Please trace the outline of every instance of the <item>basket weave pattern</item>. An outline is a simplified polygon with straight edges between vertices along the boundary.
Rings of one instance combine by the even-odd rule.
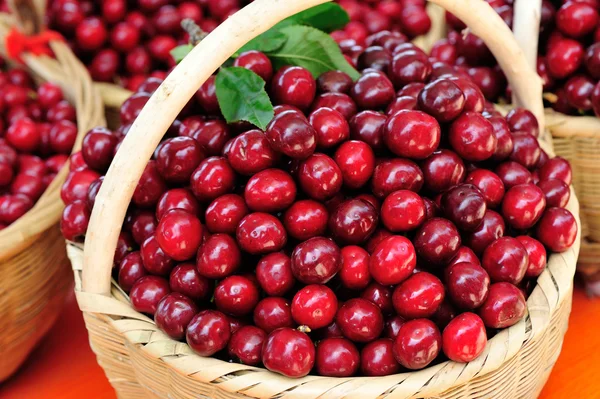
[[[347,398],[351,399],[400,398],[533,398],[538,395],[560,351],[571,307],[572,282],[579,247],[580,233],[572,248],[562,254],[553,254],[528,301],[528,315],[517,324],[500,332],[490,340],[483,354],[474,361],[466,364],[445,362],[420,371],[381,377],[331,378],[310,375],[300,379],[290,379],[264,369],[198,356],[184,343],[172,340],[160,331],[151,319],[133,310],[127,297],[110,277],[112,256],[125,211],[142,170],[164,132],[198,86],[226,59],[245,42],[285,17],[326,0],[256,0],[248,7],[230,18],[199,44],[167,78],[149,101],[127,135],[108,172],[97,198],[86,240],[85,251],[79,246],[68,245],[68,254],[74,268],[78,304],[83,311],[92,347],[120,398],[259,398],[263,399],[296,398]],[[531,109],[544,125],[540,80],[528,64],[506,25],[487,4],[479,0],[432,0],[463,19],[486,43],[498,58],[515,90],[516,103]],[[578,218],[578,203],[574,193],[567,208]],[[541,143],[548,153],[552,154],[552,144]]]

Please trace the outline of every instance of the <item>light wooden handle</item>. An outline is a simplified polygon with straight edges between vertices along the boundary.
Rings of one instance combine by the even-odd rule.
[[[192,51],[168,76],[152,96],[131,127],[111,165],[96,199],[86,237],[82,286],[84,292],[96,294],[109,295],[112,263],[118,237],[127,209],[137,184],[148,161],[168,128],[199,87],[232,55],[246,43],[287,17],[330,0],[256,0],[226,20],[195,47]],[[431,0],[462,19],[475,34],[482,38],[498,60],[516,96],[516,104],[530,109],[543,122],[542,87],[541,80],[531,68],[508,27],[484,0]]]

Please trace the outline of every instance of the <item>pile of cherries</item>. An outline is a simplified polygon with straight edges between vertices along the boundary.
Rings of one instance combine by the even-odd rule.
[[[68,39],[75,52],[88,66],[91,75],[94,80],[118,83],[134,91],[149,76],[164,78],[166,73],[174,64],[170,51],[179,44],[188,43],[188,37],[180,25],[183,18],[190,18],[206,32],[210,32],[223,20],[248,2],[243,0],[105,0],[101,1],[83,0],[53,0],[49,6],[47,16],[50,28],[59,31]]]
[[[542,0],[539,52],[537,70],[544,83],[544,91],[556,94],[548,97],[553,108],[561,113],[577,115],[594,113],[600,117],[600,0]],[[447,22],[453,30],[449,32],[448,37],[437,42],[432,49],[431,56],[434,60],[457,65],[461,72],[469,75],[480,87],[490,101],[497,100],[499,96],[505,95],[510,96],[507,92],[506,81],[498,67],[494,58],[481,39],[471,33],[460,33],[466,26],[452,14],[447,14]],[[486,0],[510,27],[512,25],[512,1],[504,0]]]
[[[61,88],[51,83],[44,83],[35,89],[33,80],[27,72],[21,69],[0,71],[0,230],[10,225],[32,208],[67,160],[77,136],[76,115],[74,107],[64,100]]]
[[[526,315],[526,298],[546,266],[547,252],[565,252],[576,240],[577,223],[566,207],[570,195],[571,167],[563,158],[549,158],[537,141],[539,126],[531,111],[516,108],[505,117],[492,108],[476,84],[447,64],[432,63],[426,54],[393,31],[380,31],[366,38],[364,50],[356,55],[361,76],[355,83],[345,72],[328,71],[315,80],[308,70],[290,65],[274,72],[270,59],[258,51],[242,53],[234,64],[251,69],[266,81],[276,114],[264,132],[246,123],[227,124],[221,118],[212,77],[203,85],[174,122],[147,165],[136,188],[116,247],[114,275],[137,311],[153,316],[158,327],[174,340],[185,340],[197,354],[264,367],[292,378],[312,373],[325,376],[381,376],[419,369],[446,359],[467,363],[481,354],[489,336],[520,321]],[[81,152],[72,156],[71,171],[61,193],[67,205],[60,224],[66,239],[82,242],[103,176],[136,116],[162,81],[150,77],[121,107],[121,127],[114,131],[99,127],[86,134]]]

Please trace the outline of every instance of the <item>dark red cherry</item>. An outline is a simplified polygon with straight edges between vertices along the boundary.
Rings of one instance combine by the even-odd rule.
[[[433,322],[427,319],[417,319],[406,322],[400,329],[397,337],[394,342],[393,349],[394,356],[401,365],[412,370],[422,369],[431,363],[438,355],[442,346],[442,337],[438,328]]]
[[[360,355],[358,350],[352,342],[343,338],[326,338],[318,343],[316,350],[316,358],[315,367],[318,374],[323,376],[332,377],[350,377],[356,373],[360,364]]]
[[[204,300],[212,293],[213,285],[209,280],[203,277],[197,272],[196,265],[192,263],[182,263],[174,268],[171,272],[169,280],[169,284],[172,291],[181,293],[182,294],[197,302]]]
[[[164,193],[160,198],[156,208],[156,217],[159,221],[164,214],[173,209],[182,209],[193,215],[199,215],[200,207],[196,199],[190,190],[182,188],[175,188]]]
[[[244,175],[252,175],[270,167],[274,166],[277,156],[275,152],[271,147],[265,133],[258,130],[251,130],[236,137],[230,142],[229,149],[225,154],[232,168],[237,172]]]
[[[341,268],[338,274],[340,280],[345,287],[352,290],[361,290],[367,287],[371,279],[369,268],[369,262],[370,256],[368,252],[359,246],[350,245],[341,249]]]
[[[326,286],[317,284],[313,284],[304,287],[297,292],[292,300],[291,309],[293,319],[299,325],[307,326],[312,330],[326,327],[334,321],[338,306],[337,298],[334,292]]]
[[[418,192],[424,184],[424,172],[413,162],[409,160],[398,158],[384,161],[376,165],[372,179],[372,191],[375,196],[381,199],[398,190],[408,190]]]
[[[492,124],[480,114],[475,112],[465,112],[452,123],[449,132],[449,139],[451,147],[464,159],[470,161],[482,161],[491,157],[496,152],[497,141]]]
[[[533,184],[522,184],[510,188],[506,193],[502,205],[502,212],[504,217],[509,225],[518,230],[525,230],[531,228],[540,218],[546,206],[546,200],[543,191],[538,187]]]
[[[151,315],[155,313],[159,302],[170,292],[168,281],[163,278],[156,276],[144,276],[136,281],[131,289],[129,296],[134,310]]]
[[[416,265],[416,258],[415,249],[410,241],[406,238],[402,236],[390,236],[382,241],[377,245],[372,253],[369,265],[369,270],[372,277],[381,284],[386,285],[395,285],[400,283],[411,275]]]
[[[477,264],[465,262],[461,262],[452,264],[445,269],[445,279],[448,295],[451,301],[457,306],[462,309],[474,310],[480,307],[487,297],[489,289],[490,281],[489,275],[482,267]]]
[[[168,212],[163,216],[158,225],[155,233],[157,242],[167,255],[178,261],[183,261],[192,258],[196,253],[202,241],[203,228],[198,218],[183,210],[175,209]]]
[[[189,298],[179,293],[170,293],[163,298],[158,304],[154,318],[156,325],[166,334],[173,339],[177,340],[181,340],[185,337],[186,329],[194,316],[198,313],[198,309],[194,302]]]
[[[309,121],[315,130],[316,136],[317,148],[321,149],[333,147],[348,139],[350,134],[350,129],[348,123],[342,114],[333,109],[324,107],[317,109],[310,114]]]
[[[501,179],[496,174],[489,170],[485,169],[476,169],[469,173],[465,179],[465,183],[471,184],[478,188],[485,200],[488,208],[496,208],[501,202],[505,193],[504,185]]]
[[[293,286],[295,282],[291,267],[291,258],[282,252],[277,252],[264,256],[258,263],[255,272],[258,281],[261,287],[266,294],[272,296],[282,296],[288,292]]]
[[[306,240],[313,237],[324,235],[327,228],[327,223],[329,215],[326,207],[317,201],[311,200],[302,200],[294,203],[285,213],[283,218],[283,222],[287,232],[292,237],[299,240]]]
[[[287,235],[283,225],[276,217],[266,213],[256,212],[245,216],[240,222],[236,231],[236,237],[241,249],[252,254],[262,254],[281,250],[287,241]]]
[[[483,253],[482,262],[482,266],[485,268],[493,282],[508,282],[514,284],[520,283],[524,276],[529,262],[527,251],[520,241],[512,237],[501,237],[488,246]]]
[[[374,70],[364,71],[362,76],[355,82],[351,89],[350,94],[360,109],[385,109],[394,98],[395,96],[394,86],[390,80],[384,73]]]
[[[442,345],[444,353],[449,359],[457,362],[466,363],[475,360],[484,350],[487,343],[487,336],[485,326],[481,318],[477,315],[473,313],[468,312],[462,314],[451,320],[444,330],[442,336]]]
[[[154,207],[158,202],[163,193],[167,191],[166,183],[159,172],[156,161],[149,161],[137,185],[132,198],[133,203],[139,207],[144,208]]]
[[[449,79],[438,79],[426,85],[420,93],[418,97],[418,107],[422,110],[436,118],[440,122],[444,123],[452,121],[460,115],[464,108],[465,104],[465,97],[459,86]]]
[[[324,201],[334,196],[341,188],[343,183],[342,172],[333,159],[324,154],[317,153],[308,157],[300,166],[298,173],[298,177],[299,183],[303,191],[312,198],[319,201]]]
[[[212,233],[221,233],[234,234],[240,221],[249,213],[248,209],[242,197],[235,194],[226,194],[215,199],[207,208],[205,214],[205,221],[207,229]]]
[[[191,189],[196,197],[201,201],[207,202],[215,199],[232,191],[235,185],[235,173],[228,161],[222,157],[210,157],[203,160],[191,175],[190,182]]]
[[[456,225],[460,229],[466,231],[473,231],[477,229],[483,220],[487,209],[485,200],[481,192],[474,185],[468,184],[461,184],[452,188],[443,195],[441,201],[441,207],[446,217]]]
[[[497,239],[503,236],[506,228],[504,220],[500,214],[491,210],[487,210],[481,223],[475,230],[463,235],[463,244],[472,249],[476,254],[481,255],[490,244]]]
[[[259,300],[260,293],[257,286],[249,279],[243,276],[229,276],[220,282],[215,289],[214,296],[214,301],[217,309],[233,316],[243,316],[252,312]]]
[[[371,204],[363,200],[357,199],[352,199],[343,202],[337,206],[330,216],[328,225],[333,238],[337,241],[346,244],[360,244],[365,242],[375,230],[378,220],[378,212]]]
[[[361,298],[373,303],[379,307],[381,311],[384,315],[390,315],[393,311],[393,307],[392,298],[393,292],[391,287],[382,285],[376,282],[371,282],[363,291],[360,296]]]
[[[253,366],[260,365],[262,358],[262,350],[264,342],[268,335],[260,328],[253,326],[244,326],[232,333],[228,346],[228,352],[231,357],[243,364],[247,364]]]
[[[550,179],[546,180],[542,180],[536,184],[542,191],[546,199],[546,203],[547,207],[557,207],[564,208],[568,204],[570,197],[570,188],[564,181],[556,179]]]
[[[197,268],[200,275],[210,279],[222,279],[231,275],[238,270],[241,265],[241,253],[234,239],[230,236],[226,234],[213,234],[203,243],[198,252],[197,261]]]
[[[272,82],[271,90],[276,103],[279,104],[288,104],[297,107],[302,110],[308,109],[313,101],[316,93],[316,82],[311,73],[307,70],[301,67],[289,66],[280,69],[275,75]]]
[[[129,293],[135,282],[146,275],[147,273],[143,266],[141,257],[139,252],[135,251],[130,253],[124,257],[119,266],[118,279],[119,286],[126,292]]]
[[[313,343],[309,337],[304,333],[290,328],[283,328],[270,333],[264,344],[262,354],[262,359],[265,367],[271,371],[279,373],[291,378],[298,378],[306,376],[314,366],[315,360],[315,348]]]
[[[578,226],[576,220],[571,212],[562,208],[548,208],[544,213],[537,226],[536,231],[536,238],[540,240],[544,245],[554,252],[563,252],[572,246],[576,239],[578,230]]]
[[[249,179],[245,187],[244,198],[247,205],[252,211],[263,212],[274,212],[281,211],[289,207],[293,203],[296,196],[296,186],[291,176],[282,170],[278,169],[266,169],[256,174]]]
[[[499,176],[507,190],[514,186],[522,184],[531,183],[533,180],[531,172],[526,168],[517,162],[509,161],[501,164],[495,169],[495,173]]]
[[[196,315],[188,325],[186,333],[186,341],[193,351],[202,356],[211,356],[220,351],[226,347],[231,337],[231,328],[227,316],[218,311],[212,310],[204,310]]]
[[[340,71],[329,71],[324,73],[318,78],[317,83],[319,92],[325,93],[330,92],[347,93],[350,89],[352,85],[352,79],[349,75],[344,72]]]
[[[339,247],[330,239],[322,237],[314,237],[296,246],[292,254],[291,261],[291,266],[294,276],[301,282],[305,284],[325,284],[338,272],[341,266],[341,256]]]
[[[443,192],[452,187],[462,182],[465,177],[465,167],[461,158],[456,153],[444,149],[434,153],[429,157],[423,161],[422,165],[425,187],[430,190],[438,193]]]
[[[344,185],[349,188],[356,189],[365,185],[372,176],[375,166],[375,157],[372,149],[366,142],[353,140],[346,142],[339,146],[334,155],[334,160],[340,169],[342,176]]]
[[[515,324],[521,320],[525,314],[526,310],[526,302],[521,290],[512,284],[505,282],[501,282],[490,285],[488,297],[478,311],[479,315],[483,321],[486,327],[499,329],[509,327]]]
[[[281,328],[294,326],[294,321],[292,317],[291,308],[290,304],[286,299],[278,297],[268,297],[261,300],[256,306],[254,310],[253,320],[256,325],[268,333]]]
[[[400,371],[400,367],[393,354],[393,342],[391,339],[384,338],[371,342],[364,346],[361,352],[361,370],[364,375],[369,376],[383,376],[396,374]]]
[[[451,221],[441,218],[432,218],[424,223],[417,232],[413,242],[418,256],[426,262],[438,266],[446,265],[457,253],[461,244],[461,239],[458,231]]]
[[[366,143],[375,151],[381,150],[383,147],[383,128],[386,122],[387,118],[385,115],[375,111],[365,110],[353,116],[349,123],[350,127],[350,137],[354,140],[364,141]]]
[[[337,313],[336,322],[342,331],[345,337],[355,342],[369,342],[378,338],[383,331],[384,323],[383,317],[381,311],[378,306],[364,299],[358,298],[354,298],[344,303]]]
[[[175,263],[173,259],[166,254],[159,244],[155,236],[151,234],[143,243],[140,250],[144,268],[151,274],[165,276],[169,274],[173,268]]]
[[[540,181],[550,179],[558,179],[564,181],[568,185],[570,185],[572,181],[572,170],[569,162],[565,159],[561,157],[555,157],[550,159],[541,167],[539,171],[540,177]]]
[[[520,132],[513,134],[513,151],[510,156],[509,159],[518,163],[529,169],[533,168],[538,164],[541,154],[541,149],[537,140],[534,136]]]
[[[395,114],[386,122],[383,132],[383,138],[388,148],[396,155],[412,159],[424,159],[431,155],[437,148],[440,142],[441,132],[439,123],[432,117],[420,111],[413,111],[405,110]]]
[[[413,319],[431,317],[435,312],[443,300],[445,295],[444,287],[442,283],[438,278],[431,274],[426,272],[420,272],[412,275],[394,289],[392,301],[397,314],[406,319]]]
[[[299,159],[304,159],[310,156],[314,151],[316,147],[316,133],[314,129],[303,116],[299,115],[293,111],[286,111],[281,113],[270,122],[266,130],[266,135],[272,147],[276,150],[292,158]]]

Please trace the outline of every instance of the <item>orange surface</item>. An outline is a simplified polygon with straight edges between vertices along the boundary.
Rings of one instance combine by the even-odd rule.
[[[87,343],[87,336],[82,317],[78,310],[73,297],[71,296],[62,315],[53,329],[17,375],[0,387],[0,399],[44,399],[49,398],[72,399],[110,399],[115,398],[114,392],[107,381]],[[545,399],[593,399],[600,398],[600,379],[597,375],[600,371],[600,299],[591,300],[586,297],[582,290],[578,289],[575,293],[572,316],[562,353],[540,398]]]

